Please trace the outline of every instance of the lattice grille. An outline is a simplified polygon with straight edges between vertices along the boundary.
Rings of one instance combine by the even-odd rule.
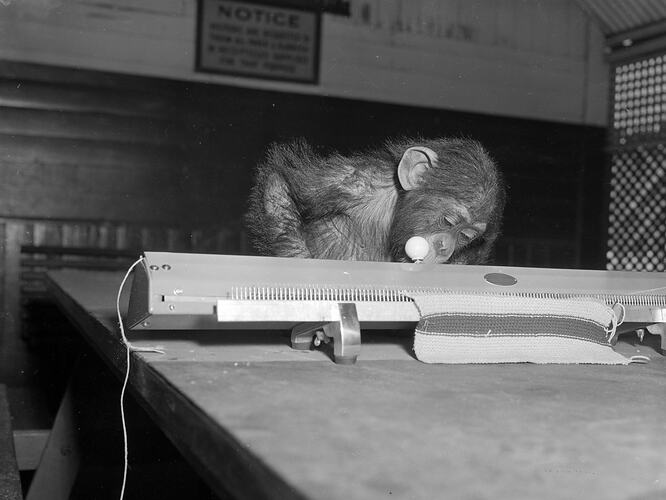
[[[641,146],[613,153],[611,191],[609,211],[609,233],[607,259],[607,268],[646,271],[664,271],[666,259],[666,148],[662,143],[655,146]]]
[[[607,269],[646,271],[666,271],[666,54],[657,54],[618,64],[614,67],[613,86],[613,122],[611,140],[612,156],[608,232]]]
[[[625,145],[652,139],[663,138],[666,134],[666,56],[655,56],[616,66],[613,85],[614,92],[613,115],[613,142],[619,145]]]

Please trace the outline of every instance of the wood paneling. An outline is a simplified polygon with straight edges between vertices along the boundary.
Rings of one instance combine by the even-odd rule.
[[[141,92],[108,88],[104,93],[104,99],[100,100],[100,87],[92,88],[71,83],[67,83],[32,81],[29,74],[27,77],[14,79],[10,77],[0,81],[0,106],[11,108],[27,108],[43,110],[52,110],[60,112],[92,112],[131,117],[140,117],[160,119],[169,119],[170,112],[164,106],[164,98],[157,97],[146,91]]]
[[[4,80],[14,80],[22,83],[31,82],[47,83],[49,87],[56,86],[62,89],[75,89],[79,91],[86,89],[105,89],[105,95],[113,96],[115,92],[122,92],[126,97],[132,95],[139,95],[149,103],[154,98],[158,107],[163,108],[163,98],[168,97],[174,98],[181,93],[180,87],[169,80],[116,73],[96,71],[87,71],[83,68],[74,69],[66,66],[31,64],[26,61],[4,59],[0,59],[0,73]],[[104,105],[98,102],[99,107]]]
[[[183,198],[183,161],[180,119],[175,112],[178,102],[171,93],[160,94],[161,81],[156,92],[150,92],[150,80],[144,80],[142,89],[137,87],[135,79],[128,78],[125,88],[120,78],[107,79],[90,73],[41,68],[41,73],[31,66],[2,65],[7,74],[0,73],[0,217],[65,218],[80,219],[83,213],[90,219],[162,223],[176,225],[184,221],[187,208]]]
[[[171,148],[163,148],[149,144],[115,143],[100,140],[23,136],[10,133],[0,135],[0,160],[21,163],[36,163],[43,162],[46,157],[51,164],[77,165],[83,162],[90,167],[109,168],[131,168],[134,162],[150,168],[168,165],[172,158],[173,152]]]
[[[162,145],[169,145],[173,140],[169,135],[171,123],[167,120],[162,120],[132,116],[125,116],[103,112],[82,112],[63,109],[39,109],[3,107],[0,117],[0,133],[41,137],[53,137],[75,139],[89,139],[101,141]],[[97,99],[104,99],[101,92]]]

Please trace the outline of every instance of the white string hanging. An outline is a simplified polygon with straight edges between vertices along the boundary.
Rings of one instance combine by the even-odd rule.
[[[120,396],[120,408],[123,436],[124,454],[123,477],[119,500],[123,500],[126,486],[128,467],[128,458],[129,452],[126,419],[124,407],[124,400],[130,373],[130,367],[131,351],[142,352],[151,352],[164,354],[164,351],[158,347],[137,347],[132,345],[127,338],[125,333],[123,321],[120,309],[120,302],[122,291],[133,269],[143,261],[143,257],[141,257],[133,263],[127,271],[119,287],[116,302],[116,310],[120,334],[126,353],[126,370]]]

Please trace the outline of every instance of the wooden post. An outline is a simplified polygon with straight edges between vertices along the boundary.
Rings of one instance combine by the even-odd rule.
[[[21,222],[5,221],[4,225],[2,261],[3,271],[2,278],[2,290],[1,317],[2,335],[0,335],[0,378],[11,385],[20,385],[28,376],[30,371],[28,367],[29,359],[27,349],[20,337],[20,262],[21,244],[24,226]]]
[[[0,499],[7,500],[21,500],[22,498],[20,478],[14,450],[13,440],[11,428],[11,421],[6,394],[6,389],[4,385],[0,385]]]
[[[49,437],[27,494],[27,500],[68,500],[78,473],[81,458],[81,454],[78,436],[78,428],[76,424],[75,393],[74,383],[72,378],[63,397]],[[76,368],[72,377],[76,376]]]

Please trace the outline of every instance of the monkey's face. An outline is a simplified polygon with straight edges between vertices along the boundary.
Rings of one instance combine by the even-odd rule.
[[[423,262],[438,263],[478,264],[485,262],[498,233],[503,203],[503,188],[495,165],[483,148],[477,142],[461,140],[454,141],[442,140],[429,143],[433,147],[415,146],[406,149],[397,166],[397,177],[402,190],[395,209],[389,236],[391,259],[398,261],[408,261],[403,245],[412,236],[422,236],[428,242],[429,251]]]
[[[486,257],[487,237],[493,231],[488,231],[489,225],[485,217],[474,216],[464,205],[453,199],[419,191],[407,193],[398,205],[390,235],[392,258],[397,261],[408,261],[403,247],[411,236],[421,236],[428,242],[429,250],[423,262],[430,263],[478,263]]]
[[[421,235],[429,244],[429,251],[423,262],[427,262],[440,264],[443,263],[467,263],[469,256],[463,250],[481,241],[487,225],[486,223],[470,223],[465,221],[457,223],[451,222],[447,229],[426,235]]]

